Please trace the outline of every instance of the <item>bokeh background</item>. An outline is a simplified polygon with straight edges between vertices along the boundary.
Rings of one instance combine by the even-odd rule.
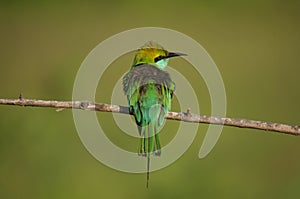
[[[26,98],[67,100],[71,100],[73,84],[78,68],[89,52],[99,43],[112,35],[128,29],[147,26],[155,26],[173,29],[187,34],[204,46],[218,66],[224,80],[228,103],[228,116],[295,124],[300,124],[299,90],[300,58],[300,2],[290,0],[214,1],[130,1],[64,1],[0,1],[0,98],[17,98],[21,91]],[[71,109],[56,113],[55,109],[5,106],[0,106],[0,198],[141,198],[299,198],[300,170],[300,138],[271,132],[225,127],[220,139],[212,152],[204,159],[198,159],[198,152],[208,125],[201,124],[196,138],[190,148],[178,161],[164,169],[151,173],[150,188],[145,189],[145,174],[130,174],[117,171],[105,166],[92,157],[82,144],[74,126]],[[116,59],[99,83],[98,96],[99,102],[109,103],[112,89],[117,79],[128,70],[132,60],[132,54]],[[178,59],[171,62],[192,82],[200,100],[201,113],[210,114],[209,94],[203,81],[184,60]],[[137,145],[137,141],[125,135],[115,125],[110,113],[98,113],[99,121],[106,125],[108,138],[122,147],[134,151]],[[165,144],[171,139],[173,130],[179,125],[169,120],[164,130],[171,133],[162,135]],[[175,99],[174,109],[178,109]]]

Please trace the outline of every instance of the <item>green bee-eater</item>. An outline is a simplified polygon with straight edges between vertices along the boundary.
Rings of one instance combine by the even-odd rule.
[[[131,69],[123,78],[123,88],[128,100],[130,112],[134,115],[140,137],[140,141],[139,145],[138,154],[147,158],[147,183],[146,185],[148,188],[150,160],[150,155],[160,156],[161,152],[161,148],[159,136],[159,129],[163,126],[164,118],[167,113],[171,108],[171,100],[175,89],[175,85],[170,76],[165,70],[170,57],[181,56],[186,54],[168,52],[160,45],[154,42],[147,42],[143,47],[137,50]]]

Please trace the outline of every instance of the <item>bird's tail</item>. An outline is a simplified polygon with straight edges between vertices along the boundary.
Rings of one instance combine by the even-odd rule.
[[[140,138],[139,153],[139,155],[147,157],[151,155],[158,156],[160,156],[161,152],[161,147],[160,142],[159,135],[157,132],[157,127],[151,123],[148,124],[148,125],[141,128],[141,134],[142,138]]]
[[[147,157],[147,180],[146,187],[148,188],[149,183],[150,169],[150,156],[152,155],[156,156],[160,156],[161,152],[161,148],[160,141],[159,137],[157,124],[154,124],[150,122],[148,125],[141,127],[141,134],[142,138],[140,138],[139,153],[139,155],[146,157]]]

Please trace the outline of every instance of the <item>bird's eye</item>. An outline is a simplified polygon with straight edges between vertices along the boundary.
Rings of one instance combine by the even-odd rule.
[[[163,59],[163,57],[161,55],[157,57],[153,60],[156,62],[161,61],[159,60]]]

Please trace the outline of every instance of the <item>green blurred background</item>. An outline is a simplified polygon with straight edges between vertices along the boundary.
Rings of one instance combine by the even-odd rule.
[[[21,91],[27,98],[46,99],[71,100],[73,83],[80,64],[91,50],[99,43],[112,35],[128,29],[146,26],[156,26],[174,29],[190,36],[204,46],[218,66],[225,82],[228,104],[228,116],[295,124],[300,124],[299,89],[300,55],[300,1],[281,1],[223,1],[213,0],[208,2],[196,1],[128,1],[92,2],[79,1],[56,1],[0,1],[0,98],[17,98]],[[263,131],[225,127],[221,137],[213,151],[204,159],[198,159],[198,152],[208,125],[201,124],[197,136],[189,150],[177,161],[167,168],[151,173],[150,188],[145,189],[145,174],[130,174],[117,171],[103,165],[91,156],[80,141],[74,125],[71,110],[65,110],[58,113],[53,109],[0,106],[0,198],[7,198],[184,198],[300,198],[300,166],[300,138],[292,136]],[[132,54],[116,60],[108,70],[106,75],[100,82],[98,92],[99,102],[110,103],[110,93],[115,80],[128,70],[132,60]],[[110,113],[98,113],[99,121],[106,124],[111,131],[109,137],[121,146],[134,151],[137,145],[136,140],[128,138],[115,126]],[[195,89],[200,99],[201,113],[210,114],[209,94],[203,81],[191,78],[191,81],[200,84]],[[183,60],[178,59],[171,62],[187,77],[194,73]],[[168,121],[164,130],[170,132],[178,126],[177,122]],[[187,65],[186,69],[180,69],[178,62]],[[164,137],[165,143],[172,138],[173,134]]]

